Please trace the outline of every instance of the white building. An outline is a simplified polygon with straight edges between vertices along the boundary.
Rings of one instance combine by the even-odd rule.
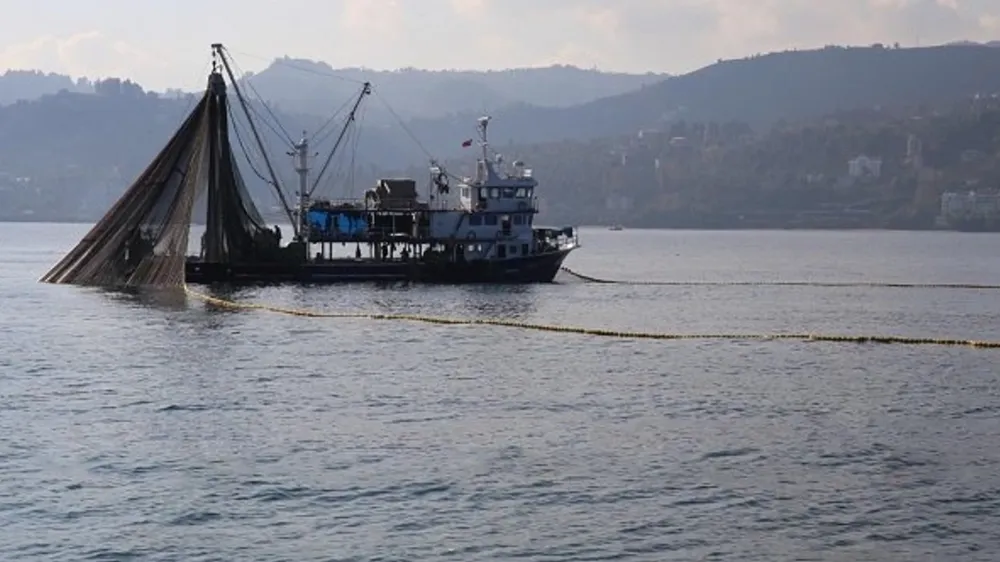
[[[873,158],[863,155],[857,157],[848,161],[848,173],[853,178],[858,178],[868,176],[877,178],[881,176],[882,158]]]
[[[966,193],[948,192],[941,195],[941,215],[946,218],[996,217],[1000,216],[1000,193],[982,193],[975,191],[970,191]]]

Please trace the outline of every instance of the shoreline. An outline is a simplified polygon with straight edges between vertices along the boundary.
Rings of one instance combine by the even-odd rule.
[[[733,231],[827,231],[835,232],[844,231],[903,232],[950,232],[954,233],[963,232],[971,234],[996,234],[1000,231],[965,231],[953,229],[935,227],[915,228],[882,228],[866,226],[859,226],[829,227],[800,225],[802,226],[734,226],[679,227],[661,226],[623,226],[623,230],[614,232],[653,230],[698,231],[714,232]],[[91,225],[96,224],[97,220],[87,220],[76,218],[58,219],[0,218],[0,224],[54,224],[77,225]],[[611,225],[587,224],[574,225],[579,228],[609,230]],[[191,226],[205,226],[194,222]],[[284,221],[276,221],[280,224]]]

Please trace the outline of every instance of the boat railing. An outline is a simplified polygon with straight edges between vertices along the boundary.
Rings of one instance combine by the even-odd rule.
[[[328,199],[314,200],[309,208],[317,210],[364,210],[373,208],[373,204],[367,201],[363,198],[339,198],[335,199]]]
[[[559,238],[559,245],[563,248],[570,248],[579,246],[579,233],[578,228],[570,228],[568,229],[563,229]]]
[[[429,211],[441,212],[469,211],[462,204],[441,204],[437,202],[427,205],[422,202],[418,201],[416,205],[405,206],[401,205],[397,207],[392,205],[380,206],[376,201],[353,198],[345,198],[341,199],[325,199],[313,201],[308,210],[327,211],[359,211],[389,213]],[[535,211],[538,205],[534,205]]]
[[[534,229],[536,240],[540,243],[542,247],[550,250],[555,249],[561,250],[574,248],[579,246],[579,235],[578,228],[574,227],[565,227],[561,228],[538,228]]]

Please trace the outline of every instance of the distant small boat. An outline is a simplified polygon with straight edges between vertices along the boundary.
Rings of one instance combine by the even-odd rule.
[[[609,227],[609,230],[614,231],[619,231],[623,230],[623,226],[619,224],[616,224]]]

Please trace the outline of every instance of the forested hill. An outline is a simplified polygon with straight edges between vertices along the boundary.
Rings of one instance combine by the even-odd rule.
[[[566,107],[547,106],[605,93],[649,78],[603,75],[566,67],[491,73],[460,73],[408,71],[382,74],[383,82],[373,81],[378,95],[387,99],[428,151],[441,156],[451,153],[468,137],[481,108],[468,108],[469,100],[494,96],[504,100],[480,104],[494,108],[493,136],[496,143],[530,143],[615,136],[676,121],[737,121],[748,124],[759,134],[777,122],[811,118],[846,109],[942,103],[969,96],[1000,91],[1000,49],[982,44],[906,49],[886,47],[832,47],[809,51],[791,51],[720,62],[685,75],[659,80],[628,92]],[[336,108],[358,92],[360,75],[343,75],[351,80],[332,79],[322,64],[290,59],[279,61],[251,80],[257,92],[275,106],[280,116],[298,115],[287,129],[316,128]],[[5,146],[2,140],[24,138],[16,127],[24,125],[43,138],[88,138],[78,149],[82,152],[115,143],[115,139],[101,139],[99,130],[74,130],[98,104],[79,98],[56,96],[2,109],[0,116],[11,124],[0,135],[0,150],[10,158],[31,147],[15,142],[15,146]],[[396,166],[389,154],[423,161],[425,155],[392,119],[368,119],[364,122],[375,132],[397,139],[369,154],[377,162]],[[101,114],[123,130],[138,129],[158,140],[169,134],[157,112],[147,115],[132,104],[121,105],[116,116],[114,103]],[[407,118],[407,112],[424,115],[435,111],[418,109],[437,99],[440,104],[450,96],[467,99],[467,110],[438,118]],[[70,91],[94,92],[94,85],[88,81],[67,82],[37,74],[28,76],[33,80],[63,85]],[[323,99],[322,109],[307,101],[297,105],[286,98],[294,92]],[[422,94],[410,88],[415,82],[437,83]],[[366,103],[368,113],[385,108],[377,98]],[[165,100],[158,107],[178,106],[183,112],[184,100]],[[67,145],[64,158],[77,159],[76,149]],[[75,113],[74,103],[81,114],[57,119],[55,113]],[[579,85],[589,80],[591,89]],[[326,83],[327,90],[313,88]],[[289,80],[284,87],[278,77]]]
[[[631,92],[563,109],[521,105],[494,112],[497,139],[527,142],[539,142],[602,137],[628,133],[644,128],[657,128],[669,121],[742,121],[761,133],[781,120],[807,119],[846,109],[945,103],[970,95],[1000,92],[1000,48],[983,45],[944,46],[921,48],[895,48],[878,45],[873,47],[832,47],[808,51],[789,51],[720,62],[685,75],[677,76]],[[419,120],[411,127],[436,147],[467,134],[471,113],[444,119]]]
[[[291,112],[326,115],[355,93],[364,81],[371,81],[391,103],[392,109],[402,117],[437,117],[464,111],[482,112],[495,110],[510,104],[525,103],[548,107],[567,107],[626,92],[663,80],[667,75],[654,73],[632,74],[586,69],[563,65],[486,71],[405,69],[382,71],[360,68],[334,68],[323,62],[281,56],[259,73],[246,72],[245,77],[261,97]],[[0,74],[0,105],[32,100],[62,91],[78,93],[94,93],[94,80],[38,71],[10,70]],[[393,117],[382,104],[375,104],[368,112],[377,121],[385,121]],[[176,97],[179,92],[171,88],[168,97]]]
[[[276,60],[259,73],[246,75],[256,92],[262,97],[288,110],[321,115],[329,113],[343,100],[353,96],[363,81],[370,81],[397,114],[406,118],[415,117],[434,118],[462,112],[481,113],[495,111],[509,105],[524,103],[542,107],[568,107],[635,90],[642,86],[662,81],[667,75],[654,73],[631,74],[585,69],[564,65],[484,71],[449,70],[435,71],[409,68],[391,71],[379,71],[361,68],[334,68],[323,62],[283,57]],[[377,122],[389,120],[385,107],[377,103],[367,109]]]
[[[53,94],[64,90],[70,92],[93,93],[93,86],[90,81],[84,78],[74,79],[68,76],[55,73],[46,73],[35,70],[8,70],[0,74],[0,105],[5,105],[22,100],[27,101],[36,99],[48,94]]]
[[[958,100],[1000,92],[1000,48],[976,45],[908,49],[878,47],[825,49],[771,54],[718,63],[689,74],[660,81],[627,93],[564,108],[543,107],[523,103],[493,112],[492,141],[504,151],[510,142],[532,150],[520,153],[542,172],[549,159],[572,162],[585,153],[573,148],[592,140],[596,148],[615,144],[608,139],[650,129],[670,132],[679,123],[713,123],[737,137],[765,136],[774,124],[810,121],[835,112],[855,109],[871,111],[877,107],[913,107],[919,115],[933,114],[935,106],[950,107]],[[114,80],[75,83],[75,88],[94,93],[74,93],[67,87],[60,93],[0,107],[0,191],[17,196],[19,208],[71,206],[74,213],[98,213],[145,167],[170,136],[194,100],[150,93],[130,81]],[[406,120],[406,131],[396,125],[365,122],[356,152],[348,150],[359,173],[354,180],[363,185],[377,175],[396,173],[410,165],[426,163],[427,153],[444,159],[461,153],[460,143],[471,136],[478,110],[444,118]],[[316,131],[327,121],[330,111],[320,115],[292,105],[277,104],[272,110],[287,132]],[[284,153],[288,147],[272,127],[260,127],[278,169],[291,175]],[[261,197],[268,197],[262,183],[254,184],[251,171],[245,173]],[[15,207],[0,199],[0,209]],[[258,116],[270,115],[256,104]],[[245,127],[243,141],[251,142]],[[329,146],[317,146],[324,155]],[[345,94],[335,105],[348,101]],[[372,98],[366,105],[380,104]]]

